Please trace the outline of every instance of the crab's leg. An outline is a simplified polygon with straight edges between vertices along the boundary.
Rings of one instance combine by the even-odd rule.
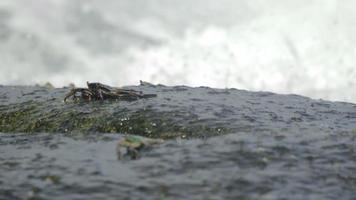
[[[85,88],[85,89],[82,90],[81,93],[82,98],[86,100],[91,101],[91,99],[93,95],[93,94],[90,90]]]
[[[135,148],[128,147],[127,150],[128,148],[128,152],[130,155],[131,159],[135,159],[134,160],[139,158],[140,156],[140,155],[139,151]]]
[[[74,95],[78,92],[82,94],[82,96],[85,92],[89,98],[90,101],[92,95],[93,95],[91,91],[85,88],[75,88],[73,89],[65,96],[64,101],[65,103],[69,97],[74,96],[76,96]]]
[[[98,93],[100,100],[104,100],[103,93],[102,89],[98,89]]]
[[[122,158],[121,145],[118,144],[116,147],[116,151],[118,160],[121,160]]]
[[[74,94],[78,91],[76,89],[72,89],[71,91],[67,93],[64,99],[64,102],[66,102],[68,98],[74,95],[76,95]]]
[[[127,95],[139,97],[140,96],[142,92],[138,92],[133,90],[119,89],[118,89],[114,92],[118,95]]]

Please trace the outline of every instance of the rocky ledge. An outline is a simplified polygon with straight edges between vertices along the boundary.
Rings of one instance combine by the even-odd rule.
[[[241,132],[298,133],[311,133],[315,132],[332,133],[337,133],[351,132],[356,129],[356,104],[315,100],[306,97],[295,95],[284,95],[267,92],[252,92],[234,89],[215,89],[204,87],[195,88],[183,86],[170,87],[161,85],[143,85],[124,87],[149,94],[157,94],[157,97],[132,101],[123,101],[109,100],[85,102],[64,102],[63,99],[69,88],[52,88],[36,86],[0,86],[0,132],[18,132],[33,133],[37,132],[56,133],[87,133],[91,132],[114,133],[125,133],[157,138],[202,138],[224,134]]]

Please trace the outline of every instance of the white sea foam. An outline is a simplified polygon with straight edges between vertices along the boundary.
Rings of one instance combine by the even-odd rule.
[[[356,5],[356,1],[316,0],[284,1],[280,0],[268,1],[237,1],[224,0],[222,5],[214,6],[212,1],[197,1],[200,7],[184,13],[176,11],[177,5],[192,5],[190,1],[175,2],[170,5],[164,4],[159,0],[148,3],[141,13],[127,12],[140,2],[128,3],[124,1],[111,1],[106,5],[99,1],[72,3],[72,1],[29,1],[25,4],[19,0],[3,0],[0,4],[0,9],[9,13],[10,17],[0,27],[9,29],[0,39],[2,43],[0,47],[0,84],[31,84],[49,81],[59,87],[73,82],[78,85],[83,85],[86,80],[102,82],[115,85],[137,84],[139,80],[172,85],[208,86],[222,88],[237,88],[258,91],[262,90],[283,93],[293,93],[325,99],[356,102],[356,28],[355,23],[356,13],[352,10]],[[120,12],[115,11],[115,6],[122,8]],[[174,11],[174,16],[167,11]],[[209,18],[209,13],[216,18]]]

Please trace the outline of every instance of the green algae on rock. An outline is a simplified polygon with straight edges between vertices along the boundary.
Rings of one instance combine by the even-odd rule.
[[[235,132],[276,132],[309,133],[315,131],[321,131],[333,133],[356,130],[356,105],[347,103],[317,100],[295,95],[281,95],[264,92],[250,92],[233,89],[215,89],[204,87],[194,88],[182,86],[169,87],[160,85],[143,85],[139,86],[125,87],[130,89],[148,94],[158,94],[156,98],[140,99],[133,101],[125,101],[109,100],[90,102],[72,102],[66,103],[62,101],[69,88],[48,89],[44,87],[32,86],[4,86],[0,88],[0,132],[18,132],[33,133],[37,132],[58,133],[87,133],[91,132],[114,133],[123,133],[139,135],[154,138],[174,138],[178,137],[191,138],[202,138]]]

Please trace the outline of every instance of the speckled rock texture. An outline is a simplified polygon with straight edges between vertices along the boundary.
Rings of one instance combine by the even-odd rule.
[[[312,200],[316,199],[339,200],[352,200],[356,198],[356,105],[349,103],[322,101],[295,95],[281,95],[265,92],[251,92],[233,89],[192,88],[183,86],[169,87],[159,86],[133,86],[129,88],[159,95],[155,98],[132,101],[72,102],[64,103],[63,98],[69,88],[49,89],[42,87],[0,87],[0,133],[0,164],[0,199],[48,199],[52,200],[77,199],[138,199],[152,200],[161,199],[202,199],[206,200],[235,199],[264,200]],[[149,150],[140,152],[140,159],[136,160],[125,159],[119,160],[115,150],[119,140],[126,134],[132,134],[155,138],[164,138],[165,142]]]
[[[44,87],[12,87],[4,86],[0,87],[0,132],[22,132],[31,133],[40,132],[55,133],[78,132],[127,133],[152,137],[170,138],[181,137],[196,137],[201,138],[236,132],[261,132],[265,131],[279,133],[283,132],[308,134],[315,131],[319,132],[334,133],[347,132],[356,129],[356,105],[351,103],[333,102],[312,99],[295,95],[282,95],[266,92],[251,92],[233,89],[213,89],[204,87],[196,88],[181,86],[170,87],[149,85],[151,86],[134,86],[129,88],[151,94],[157,94],[157,97],[132,101],[114,101],[110,100],[90,102],[70,102],[64,103],[63,99],[69,88],[55,89],[48,89]]]

